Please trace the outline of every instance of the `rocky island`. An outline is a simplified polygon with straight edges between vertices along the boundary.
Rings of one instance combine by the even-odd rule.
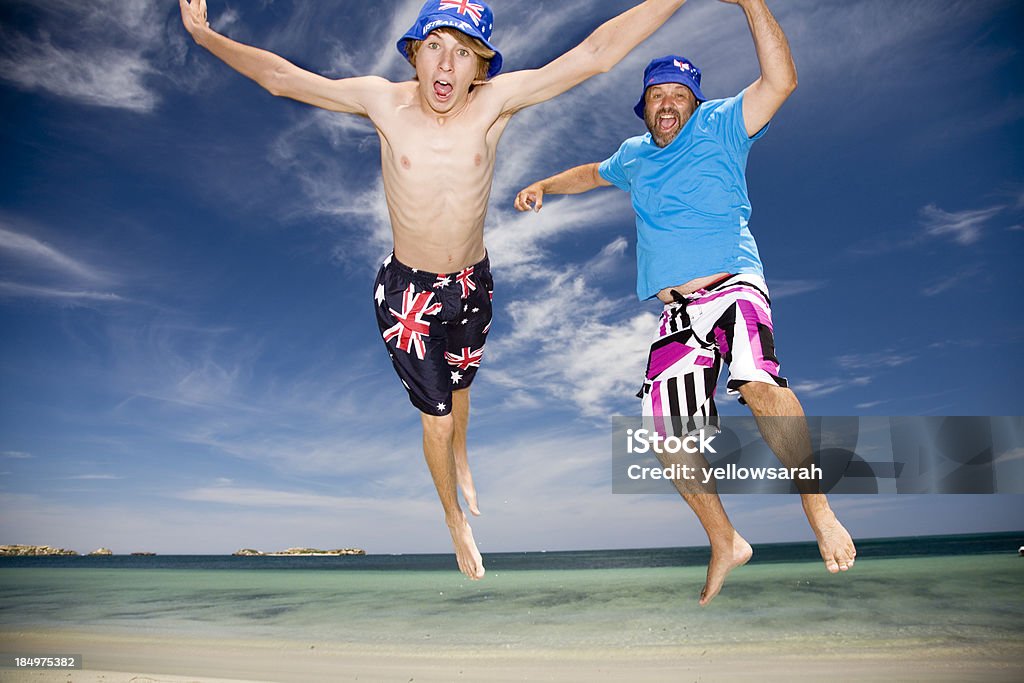
[[[333,556],[356,555],[365,555],[367,551],[357,548],[346,548],[326,550],[311,548],[291,548],[281,551],[267,553],[249,548],[237,550],[233,555],[236,556]]]
[[[80,554],[76,551],[51,547],[47,545],[18,545],[0,545],[0,556],[76,556]]]

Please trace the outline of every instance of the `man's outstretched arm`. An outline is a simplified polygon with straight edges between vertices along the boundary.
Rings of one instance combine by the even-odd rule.
[[[579,45],[540,69],[514,72],[498,76],[492,81],[494,89],[500,89],[506,99],[503,109],[508,114],[552,98],[576,86],[592,76],[609,71],[631,51],[648,37],[681,7],[687,0],[647,0],[606,22],[599,27]]]
[[[352,78],[333,80],[302,69],[276,54],[231,40],[211,29],[207,21],[206,0],[179,0],[183,24],[194,40],[239,73],[253,80],[274,95],[289,98],[334,111],[367,115],[366,104],[379,94],[388,81],[375,77]]]
[[[579,194],[599,187],[608,186],[612,184],[599,175],[599,163],[592,163],[575,167],[540,181],[534,183],[519,192],[514,203],[515,208],[521,211],[526,211],[532,208],[536,211],[541,211],[545,194]]]
[[[727,3],[740,5],[744,12],[751,30],[761,71],[760,77],[747,89],[743,99],[743,109],[744,121],[748,135],[753,136],[765,126],[797,87],[797,73],[788,41],[782,29],[768,8],[764,0],[720,0]]]

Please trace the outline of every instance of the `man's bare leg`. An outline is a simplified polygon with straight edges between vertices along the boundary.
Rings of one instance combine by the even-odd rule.
[[[469,511],[476,516],[480,515],[477,500],[477,495],[468,462],[467,437],[470,403],[470,388],[452,392],[452,414],[454,421],[453,449],[457,483],[467,504]]]
[[[708,537],[711,548],[711,556],[707,571],[706,582],[701,592],[699,604],[705,607],[720,592],[727,576],[732,570],[745,564],[752,557],[752,548],[735,530],[725,511],[718,494],[714,493],[691,494],[680,492],[684,499],[697,516]]]
[[[678,492],[696,515],[708,537],[711,548],[711,558],[708,565],[706,582],[701,592],[699,604],[705,607],[719,593],[728,574],[734,569],[746,563],[752,555],[751,547],[734,528],[725,511],[715,487],[705,485],[696,480],[674,479],[673,483]],[[684,452],[671,453],[655,450],[655,455],[664,467],[688,467],[699,472],[709,464],[700,454],[688,454]]]
[[[792,390],[761,382],[748,382],[740,387],[739,391],[755,416],[763,438],[785,467],[804,467],[811,456],[810,438],[805,419],[783,420],[763,420],[759,418],[781,416],[804,417],[803,409]],[[821,555],[829,572],[846,571],[853,566],[856,554],[856,548],[850,535],[838,520],[829,505],[826,496],[820,493],[800,493],[804,511],[817,539]]]
[[[485,572],[482,559],[474,540],[471,529],[458,502],[456,486],[456,468],[452,444],[455,431],[455,420],[451,415],[443,416],[432,416],[421,413],[423,429],[423,446],[425,458],[445,513],[445,519],[451,535],[460,570],[469,578],[475,580],[482,578]]]

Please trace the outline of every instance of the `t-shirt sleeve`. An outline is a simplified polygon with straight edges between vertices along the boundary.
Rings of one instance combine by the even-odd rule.
[[[748,136],[743,115],[743,100],[746,90],[733,97],[713,102],[705,117],[706,126],[718,136],[726,147],[732,151],[739,152],[744,152],[748,151],[753,142],[761,138],[766,132],[771,123],[767,124],[752,137]]]
[[[601,163],[598,169],[599,175],[605,180],[611,183],[620,189],[629,192],[631,184],[631,178],[627,171],[627,166],[625,162],[625,158],[628,153],[628,141],[622,144],[619,149],[612,156]]]

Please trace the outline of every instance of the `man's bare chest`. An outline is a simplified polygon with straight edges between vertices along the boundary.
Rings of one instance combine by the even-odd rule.
[[[492,154],[484,133],[470,128],[413,128],[409,127],[389,137],[388,144],[384,150],[396,171],[419,175],[425,173],[469,173],[489,167]]]

